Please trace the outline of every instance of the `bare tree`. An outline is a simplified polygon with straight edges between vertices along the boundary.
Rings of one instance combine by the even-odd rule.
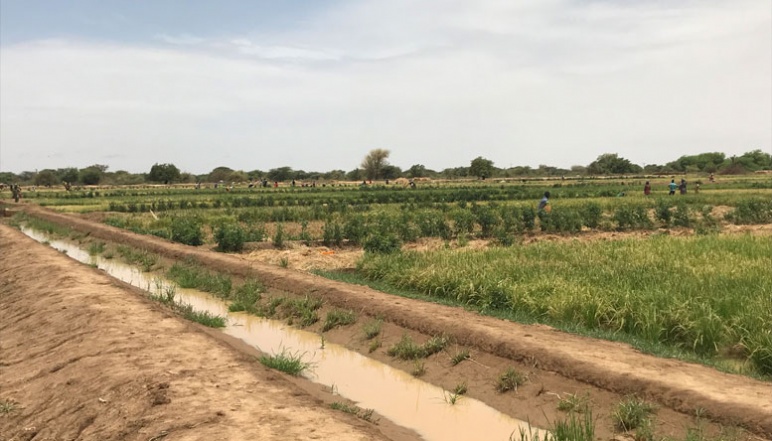
[[[367,155],[362,162],[361,166],[366,177],[371,180],[378,179],[382,174],[383,170],[389,163],[387,159],[391,151],[384,149],[372,149]]]

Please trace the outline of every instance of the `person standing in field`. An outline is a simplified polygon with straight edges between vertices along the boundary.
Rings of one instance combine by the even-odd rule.
[[[678,187],[678,186],[674,181],[674,179],[672,179],[670,184],[668,185],[669,189],[669,195],[674,195],[676,190]]]
[[[12,184],[11,187],[12,196],[16,203],[18,203],[22,193],[21,188],[18,184]]]
[[[538,211],[542,211],[547,213],[551,212],[551,207],[549,204],[550,192],[546,191],[544,194],[543,198],[541,200],[538,205]]]
[[[685,180],[686,179],[681,179],[680,185],[678,186],[681,195],[685,195],[687,192],[687,184]]]
[[[651,194],[651,186],[649,181],[647,181],[645,182],[644,191],[644,195],[648,196],[649,195]]]

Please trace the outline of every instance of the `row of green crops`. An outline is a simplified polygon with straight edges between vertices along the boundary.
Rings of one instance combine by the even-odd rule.
[[[760,373],[772,375],[772,237],[736,236],[653,237],[649,239],[560,243],[538,243],[524,247],[477,250],[441,250],[422,253],[366,254],[358,269],[366,278],[435,297],[490,310],[506,310],[524,313],[536,320],[559,325],[579,325],[585,328],[619,332],[651,342],[672,345],[705,356],[714,356],[729,348],[742,348],[743,355]]]
[[[326,246],[363,245],[370,240],[390,243],[389,247],[376,247],[372,249],[397,250],[401,242],[414,242],[421,238],[440,238],[444,240],[463,240],[473,237],[493,239],[503,245],[512,245],[518,236],[538,232],[570,234],[588,230],[616,231],[645,230],[661,227],[693,227],[699,232],[712,232],[720,228],[720,220],[713,215],[711,206],[696,206],[681,198],[661,198],[657,199],[620,200],[614,199],[615,204],[604,204],[586,201],[582,204],[568,204],[556,203],[550,213],[538,213],[531,204],[515,203],[408,204],[387,206],[357,206],[347,210],[331,211],[327,206],[300,207],[229,209],[203,211],[199,210],[174,210],[156,220],[146,216],[109,216],[105,223],[139,233],[155,235],[190,245],[199,245],[205,241],[203,230],[208,225],[217,238],[224,228],[230,238],[241,237],[247,242],[263,240],[266,236],[265,223],[295,223],[303,226],[299,234],[287,235],[284,240],[322,241]],[[726,219],[737,224],[772,223],[772,201],[750,198],[735,201],[736,208],[726,215]],[[308,228],[308,221],[319,221],[323,225],[312,233]],[[234,246],[224,245],[216,240],[222,250],[240,250],[243,243]]]

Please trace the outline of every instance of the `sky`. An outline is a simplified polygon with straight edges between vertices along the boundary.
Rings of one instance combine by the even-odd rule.
[[[0,172],[105,164],[113,171],[147,172],[154,163],[173,163],[186,172],[201,174],[220,166],[247,171],[288,166],[301,171],[354,170],[371,148],[390,149],[390,162],[405,169],[416,163],[435,170],[466,165],[480,155],[503,167],[546,164],[563,167],[588,164],[602,153],[616,153],[638,164],[665,163],[682,155],[713,151],[738,154],[757,148],[772,153],[772,3],[768,0],[461,0],[219,0],[0,0]]]

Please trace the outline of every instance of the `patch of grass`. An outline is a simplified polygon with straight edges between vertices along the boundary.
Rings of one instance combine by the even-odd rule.
[[[471,358],[470,351],[467,349],[463,349],[458,351],[451,357],[451,366],[455,366],[462,362]]]
[[[518,387],[527,381],[527,376],[524,374],[511,367],[510,367],[498,377],[496,385],[496,390],[502,393],[513,390],[517,390]]]
[[[368,353],[372,353],[383,345],[379,338],[378,340],[377,338],[371,340],[369,345],[368,348]]]
[[[320,320],[316,311],[321,307],[323,303],[321,299],[306,296],[299,299],[293,299],[285,300],[281,305],[281,318],[287,318],[290,325],[295,324],[296,320],[301,327],[308,327]]]
[[[625,343],[644,353],[664,358],[672,358],[707,365],[723,372],[743,374],[764,381],[772,381],[772,348],[772,333],[757,332],[746,336],[743,340],[748,342],[749,356],[755,366],[748,364],[739,365],[734,362],[726,362],[706,354],[695,353],[689,348],[673,345],[667,342],[655,341],[643,336],[629,334],[613,329],[601,329],[579,322],[564,320],[559,314],[555,318],[545,313],[533,314],[526,309],[509,307],[505,308],[492,308],[485,304],[477,305],[462,301],[454,297],[442,297],[432,294],[424,294],[419,287],[406,287],[401,283],[396,283],[384,276],[372,279],[361,273],[316,270],[312,273],[329,279],[347,283],[367,286],[373,289],[394,295],[436,304],[461,308],[483,315],[525,324],[547,324],[563,331],[593,338]],[[757,328],[759,320],[752,318],[758,315],[749,315],[750,325]],[[743,245],[738,245],[738,249],[747,249]],[[761,309],[767,311],[762,302]],[[649,314],[650,319],[658,316]],[[601,312],[597,310],[593,317]]]
[[[161,280],[156,280],[156,293],[150,293],[149,297],[153,300],[168,306],[174,311],[179,314],[184,318],[191,321],[196,322],[208,327],[217,328],[221,328],[226,326],[226,318],[218,315],[213,314],[207,311],[199,311],[194,309],[192,305],[176,301],[176,290],[174,285],[163,287]]]
[[[225,317],[213,314],[207,311],[198,311],[193,309],[192,305],[188,304],[178,304],[175,309],[181,312],[182,315],[185,319],[196,322],[208,327],[217,328],[221,328],[226,326],[226,321]]]
[[[270,318],[276,316],[278,309],[288,298],[281,296],[278,297],[273,297],[269,298],[267,302],[258,305],[256,312],[257,315]]]
[[[413,369],[412,367],[411,374],[415,377],[419,377],[424,375],[426,371],[425,364],[426,363],[422,360],[414,360]]]
[[[303,361],[302,358],[302,354],[289,352],[286,348],[282,348],[278,354],[268,355],[264,355],[259,358],[259,361],[264,365],[268,367],[294,376],[298,376],[307,370],[311,368],[311,364]]]
[[[363,331],[366,339],[370,340],[376,337],[381,333],[383,321],[381,320],[373,320],[368,322],[363,325]]]
[[[399,342],[394,345],[387,350],[388,355],[404,360],[411,360],[423,358],[425,353],[422,346],[415,343],[409,335],[404,334]]]
[[[647,423],[655,409],[653,405],[635,396],[629,396],[618,404],[612,414],[612,418],[616,429],[623,431],[627,431],[635,429]]]
[[[572,413],[565,419],[555,421],[551,430],[554,441],[595,441],[595,424],[593,419],[591,410],[588,409],[580,418],[577,414]]]
[[[576,395],[578,394],[567,394],[560,398],[557,406],[558,410],[566,412],[573,412],[582,413],[586,411],[589,407],[589,395],[581,396]]]
[[[445,390],[443,393],[445,402],[451,405],[455,405],[461,398],[462,395],[454,391],[450,391]]]
[[[281,257],[279,263],[281,268],[288,268],[289,264],[289,259],[286,257]]]
[[[534,428],[528,423],[527,427],[521,427],[518,433],[510,435],[509,441],[595,441],[595,423],[592,416],[592,412],[588,411],[580,417],[573,413],[565,419],[558,420],[550,424],[550,431],[543,431]]]
[[[103,242],[91,242],[88,248],[88,252],[90,256],[95,256],[103,253],[105,249],[105,243]]]
[[[156,268],[160,260],[160,256],[145,250],[136,250],[128,246],[123,245],[119,245],[116,250],[121,257],[124,260],[131,264],[139,266],[144,272],[149,272]]]
[[[468,389],[466,382],[464,382],[455,386],[454,390],[453,388],[453,393],[459,395],[464,395],[467,393]]]
[[[355,405],[336,401],[330,404],[330,407],[335,410],[354,415],[355,416],[366,421],[376,423],[373,419],[374,409],[362,409]]]
[[[405,333],[400,341],[387,350],[387,354],[394,357],[404,360],[413,360],[427,357],[443,350],[450,342],[446,336],[437,336],[430,338],[427,342],[422,345],[417,344]]]
[[[263,288],[262,284],[255,280],[247,280],[245,283],[235,289],[232,296],[232,302],[229,306],[229,311],[233,312],[244,311],[253,314],[258,314],[258,309],[257,304],[261,299],[264,288]]]
[[[6,415],[17,411],[21,408],[18,403],[12,400],[6,399],[2,399],[4,400],[0,400],[0,415]]]
[[[447,336],[443,335],[441,336],[435,336],[430,338],[423,346],[424,353],[424,357],[437,353],[441,351],[450,344],[450,340]]]
[[[327,313],[322,328],[322,332],[325,332],[339,326],[344,326],[352,324],[356,322],[356,315],[353,311],[349,310],[333,309]]]
[[[223,299],[231,299],[232,280],[229,276],[222,274],[208,271],[201,266],[192,262],[181,263],[177,261],[167,272],[167,277],[176,282],[180,287],[185,288],[196,289],[211,293]]]

